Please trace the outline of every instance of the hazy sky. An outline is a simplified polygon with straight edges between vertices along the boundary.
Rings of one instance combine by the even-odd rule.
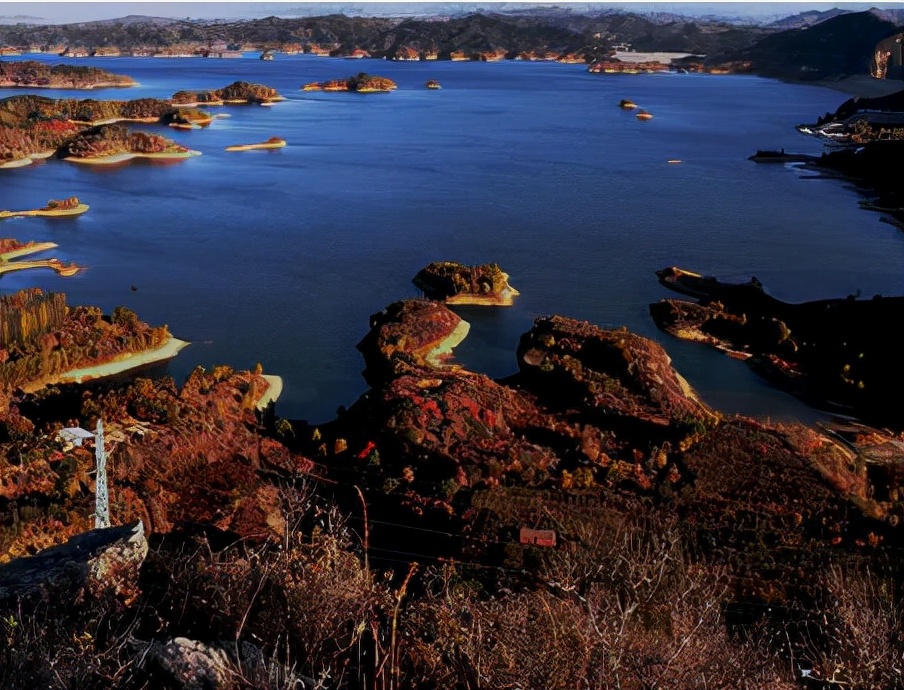
[[[133,2],[121,0],[114,2],[9,2],[0,0],[0,22],[40,22],[63,23],[118,18],[129,14],[200,19],[227,18],[256,18],[274,15],[283,17],[304,16],[342,12],[359,15],[399,15],[437,13],[498,7],[535,6],[542,3],[416,2],[370,2],[366,0],[352,0],[348,2]],[[575,9],[598,8],[626,8],[641,12],[658,11],[692,16],[715,15],[726,17],[769,20],[808,10],[825,10],[840,6],[855,11],[865,10],[875,6],[904,8],[904,1],[868,3],[858,2],[624,2],[605,3],[566,2],[542,4],[563,6],[574,5]]]

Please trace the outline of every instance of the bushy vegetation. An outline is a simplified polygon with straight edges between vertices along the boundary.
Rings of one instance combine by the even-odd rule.
[[[676,517],[621,517],[596,530],[588,527],[579,549],[547,549],[541,566],[534,571],[475,568],[466,563],[424,565],[384,562],[371,569],[358,538],[336,506],[301,483],[284,492],[285,535],[280,544],[223,543],[217,534],[172,535],[158,541],[145,562],[140,578],[141,596],[128,606],[113,597],[26,609],[6,606],[0,616],[0,685],[11,690],[34,687],[125,688],[173,687],[153,660],[155,647],[178,636],[233,650],[225,688],[298,688],[302,678],[308,687],[371,689],[586,688],[596,690],[731,688],[791,690],[805,671],[811,679],[860,688],[902,688],[899,660],[904,649],[901,600],[894,578],[850,563],[839,563],[812,576],[822,600],[756,608],[740,616],[732,606],[732,577],[726,567],[694,559]]]

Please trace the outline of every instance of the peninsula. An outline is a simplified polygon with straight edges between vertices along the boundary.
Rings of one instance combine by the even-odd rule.
[[[0,297],[0,400],[4,411],[9,403],[9,395],[17,389],[34,392],[49,385],[110,375],[175,356],[186,343],[172,337],[165,326],[154,328],[139,320],[134,313],[123,307],[117,307],[108,318],[96,307],[68,307],[63,293],[47,293],[36,287]]]
[[[884,335],[889,323],[894,323],[904,307],[904,297],[876,297],[862,300],[854,296],[794,304],[783,302],[767,294],[756,279],[744,284],[724,283],[714,278],[673,267],[656,272],[664,286],[696,298],[697,302],[675,299],[663,299],[649,307],[656,325],[676,337],[709,344],[739,359],[744,359],[767,378],[820,407],[845,410],[873,424],[888,425],[900,424],[897,408],[887,405],[904,383],[904,373],[895,344]]]

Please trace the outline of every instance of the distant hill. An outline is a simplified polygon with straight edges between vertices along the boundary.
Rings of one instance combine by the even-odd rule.
[[[845,14],[851,13],[851,10],[834,8],[830,10],[824,11],[811,10],[792,15],[767,24],[768,28],[779,30],[799,29],[815,25],[832,18]]]
[[[221,43],[254,50],[279,50],[289,45],[343,56],[360,49],[375,57],[396,57],[430,53],[446,59],[454,52],[485,59],[532,54],[536,56],[564,55],[589,61],[605,58],[616,45],[629,44],[634,51],[686,52],[705,56],[709,65],[750,63],[752,72],[766,76],[796,79],[819,79],[869,73],[870,60],[878,42],[897,31],[899,11],[895,10],[804,12],[784,19],[771,27],[740,24],[722,20],[691,19],[672,14],[645,15],[613,10],[574,9],[569,7],[521,8],[511,2],[496,6],[504,12],[486,10],[463,15],[390,17],[364,17],[341,14],[289,18],[273,17],[249,20],[189,20],[131,15],[117,19],[58,25],[0,25],[0,45],[64,47],[83,49],[112,48],[155,51],[173,46],[190,51]]]
[[[855,13],[844,13],[808,27],[783,31],[766,36],[749,47],[737,52],[719,56],[723,59],[743,59],[752,62],[752,71],[760,75],[781,78],[808,80],[835,78],[858,74],[868,74],[874,48],[879,41],[892,35],[898,30],[895,23],[879,16],[873,11]]]
[[[509,54],[547,49],[572,52],[603,53],[613,44],[627,42],[637,50],[658,50],[708,53],[736,50],[749,45],[767,32],[763,28],[734,26],[723,22],[653,21],[632,13],[598,12],[594,14],[582,14],[556,8],[538,14],[523,12],[500,13],[483,12],[445,18],[399,17],[352,17],[338,14],[318,17],[283,18],[273,17],[252,20],[209,22],[131,16],[118,19],[51,26],[0,26],[0,45],[64,45],[88,49],[115,45],[121,49],[156,48],[177,44],[223,41],[261,47],[287,42],[310,43],[361,48],[376,56],[390,56],[403,45],[420,51],[429,48],[443,53],[458,50],[469,52],[493,50]]]

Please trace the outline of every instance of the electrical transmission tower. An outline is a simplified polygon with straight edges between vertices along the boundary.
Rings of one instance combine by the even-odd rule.
[[[95,437],[96,457],[96,495],[95,518],[95,528],[106,528],[110,526],[108,490],[106,467],[106,454],[102,421],[98,419]]]

